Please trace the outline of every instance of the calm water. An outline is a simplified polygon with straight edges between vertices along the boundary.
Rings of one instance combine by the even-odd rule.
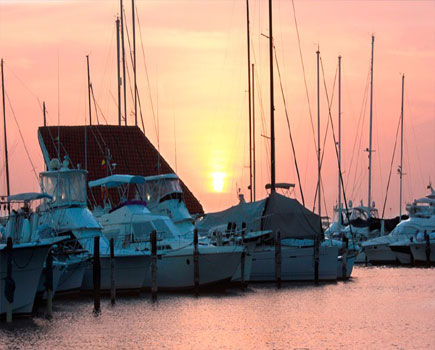
[[[170,294],[160,295],[157,303],[152,304],[148,294],[132,297],[119,297],[115,307],[111,308],[109,299],[102,299],[102,313],[97,317],[92,314],[93,304],[92,299],[54,300],[54,318],[50,321],[40,317],[17,320],[10,326],[0,321],[0,349],[227,349],[435,349],[435,269],[355,267],[352,281],[327,284],[321,286],[286,284],[278,291],[272,284],[251,285],[245,293],[237,289],[205,294],[198,298],[187,294],[182,295]]]

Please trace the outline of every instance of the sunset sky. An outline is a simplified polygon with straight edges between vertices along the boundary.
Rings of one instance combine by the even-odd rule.
[[[368,160],[366,149],[369,142],[369,85],[371,34],[375,36],[374,65],[373,146],[372,197],[381,213],[383,206],[400,112],[401,94],[401,75],[405,73],[404,130],[404,203],[427,194],[427,184],[435,182],[435,1],[294,1],[301,46],[299,50],[293,7],[290,0],[274,0],[273,5],[273,33],[306,205],[312,210],[317,182],[317,163],[315,145],[317,135],[316,52],[319,46],[325,77],[321,74],[321,121],[322,145],[327,128],[328,108],[324,84],[325,79],[335,129],[337,133],[337,82],[333,91],[338,56],[342,55],[342,159],[347,198],[356,203],[367,202]],[[246,23],[246,2],[242,0],[161,0],[155,1],[137,0],[136,37],[139,91],[146,134],[208,211],[222,210],[236,203],[238,188],[249,199],[248,101]],[[16,1],[0,0],[0,57],[4,58],[7,128],[12,193],[38,190],[38,182],[25,151],[17,123],[37,173],[43,170],[43,162],[37,138],[37,128],[43,124],[42,101],[47,101],[48,125],[78,125],[89,123],[87,88],[86,54],[90,57],[91,78],[101,124],[117,124],[116,47],[115,19],[120,14],[119,1],[104,0],[42,1]],[[270,181],[269,134],[269,105],[268,4],[267,0],[250,0],[251,60],[255,65],[255,95],[257,170],[257,200],[266,196],[264,185]],[[275,65],[276,181],[296,183],[295,198],[300,197],[278,74]],[[337,163],[330,126],[326,138],[322,177],[325,200],[321,214],[332,216],[332,209],[337,200]],[[399,183],[400,137],[393,164],[385,216],[397,215],[399,211]],[[128,36],[132,39],[131,0],[124,0]],[[128,80],[128,124],[133,126],[132,80]],[[1,129],[1,184],[5,184],[3,134]],[[305,90],[301,55],[304,63],[309,102]],[[128,55],[128,73],[132,76],[131,60]],[[310,109],[316,133],[314,137],[310,119]],[[125,33],[126,53],[131,53]],[[98,122],[93,109],[93,124]]]

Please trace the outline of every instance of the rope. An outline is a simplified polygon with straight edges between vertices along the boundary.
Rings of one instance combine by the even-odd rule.
[[[390,169],[389,174],[387,185],[385,198],[383,208],[382,215],[382,219],[384,218],[384,214],[387,200],[389,187],[391,178],[393,164],[396,150],[398,136],[401,118],[399,116],[399,121],[397,126],[396,135],[393,151],[392,157],[390,165]]]
[[[6,91],[6,96],[16,124],[22,141],[28,158],[32,167],[33,171],[38,182],[39,182],[39,180],[36,172],[35,167],[32,161],[28,150],[25,142],[19,125],[16,117],[15,112],[12,106],[9,96]]]
[[[303,194],[299,170],[296,158],[296,154],[292,135],[291,130],[288,113],[286,101],[283,89],[282,81],[278,62],[276,50],[275,46],[273,46],[275,53],[275,59],[277,67],[278,75],[280,83],[280,87],[283,100],[286,118],[288,129],[290,139],[293,153],[294,157],[295,166],[297,174],[301,197],[303,205],[305,206],[305,202]]]
[[[305,68],[302,53],[300,35],[299,33],[296,15],[295,5],[294,4],[294,0],[292,0],[292,4],[294,17],[295,26],[297,35],[299,52],[302,67],[306,94],[308,105],[312,130],[314,143],[314,148],[316,151],[315,135],[314,126],[311,108],[311,104],[310,102],[307,83],[306,76]]]

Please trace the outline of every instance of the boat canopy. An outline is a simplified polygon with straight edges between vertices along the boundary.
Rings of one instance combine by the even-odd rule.
[[[33,192],[30,192],[26,193],[21,193],[13,195],[7,197],[7,201],[10,202],[28,202],[41,199],[52,199],[52,196],[46,193],[42,192],[42,193]]]
[[[242,228],[242,223],[246,223],[247,231],[271,230],[275,233],[280,230],[282,239],[287,238],[312,239],[317,235],[321,235],[321,222],[320,217],[307,209],[296,200],[282,195],[275,192],[270,194],[267,198],[258,201],[246,203],[242,202],[235,206],[221,212],[206,214],[204,218],[197,224],[197,228],[203,232],[223,224],[236,223],[238,229]]]
[[[99,186],[104,186],[108,188],[118,187],[125,184],[144,184],[145,182],[145,177],[136,175],[125,175],[115,174],[117,175],[113,175],[95,180],[88,183],[89,187],[91,188]]]

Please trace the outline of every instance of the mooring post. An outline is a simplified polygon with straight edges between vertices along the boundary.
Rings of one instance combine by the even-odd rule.
[[[46,278],[45,284],[47,297],[46,308],[46,317],[49,319],[53,318],[52,317],[52,309],[53,287],[53,254],[51,250],[50,248],[46,261],[45,280]]]
[[[431,249],[430,242],[430,238],[429,233],[428,235],[426,231],[424,231],[425,244],[426,262],[427,267],[430,267],[430,259]]]
[[[246,228],[246,224],[244,221],[242,224],[242,230],[241,234],[243,250],[241,256],[241,286],[243,290],[245,287],[245,263],[246,255],[245,238]]]
[[[275,276],[276,280],[277,288],[281,288],[281,265],[282,261],[281,256],[281,240],[280,231],[276,231],[275,242]]]
[[[344,233],[342,240],[343,244],[342,261],[342,279],[345,280],[347,279],[347,263],[348,245],[348,239],[346,235]]]
[[[194,229],[194,249],[193,253],[194,267],[194,279],[195,293],[198,297],[199,293],[199,259],[198,240],[198,233],[197,229]]]
[[[151,281],[152,279],[151,287],[151,291],[152,299],[154,302],[157,298],[158,287],[157,284],[157,234],[155,230],[153,230],[150,235],[151,245]]]
[[[7,241],[7,248],[6,246],[7,254],[7,273],[5,281],[5,292],[4,290],[6,301],[6,317],[7,323],[12,323],[12,305],[14,300],[15,284],[14,280],[12,278],[12,238],[8,236]]]
[[[100,297],[101,275],[100,252],[100,244],[99,246],[100,240],[99,242],[100,238],[101,237],[98,236],[94,237],[93,272],[94,299],[94,313],[99,314],[101,310],[100,309]]]
[[[315,284],[318,284],[319,282],[319,240],[319,235],[316,235],[314,242],[314,276]]]
[[[116,295],[115,280],[115,275],[114,268],[115,270],[114,261],[114,238],[111,238],[110,241],[110,262],[111,274],[110,272],[111,280],[111,305],[114,306],[115,304]]]

